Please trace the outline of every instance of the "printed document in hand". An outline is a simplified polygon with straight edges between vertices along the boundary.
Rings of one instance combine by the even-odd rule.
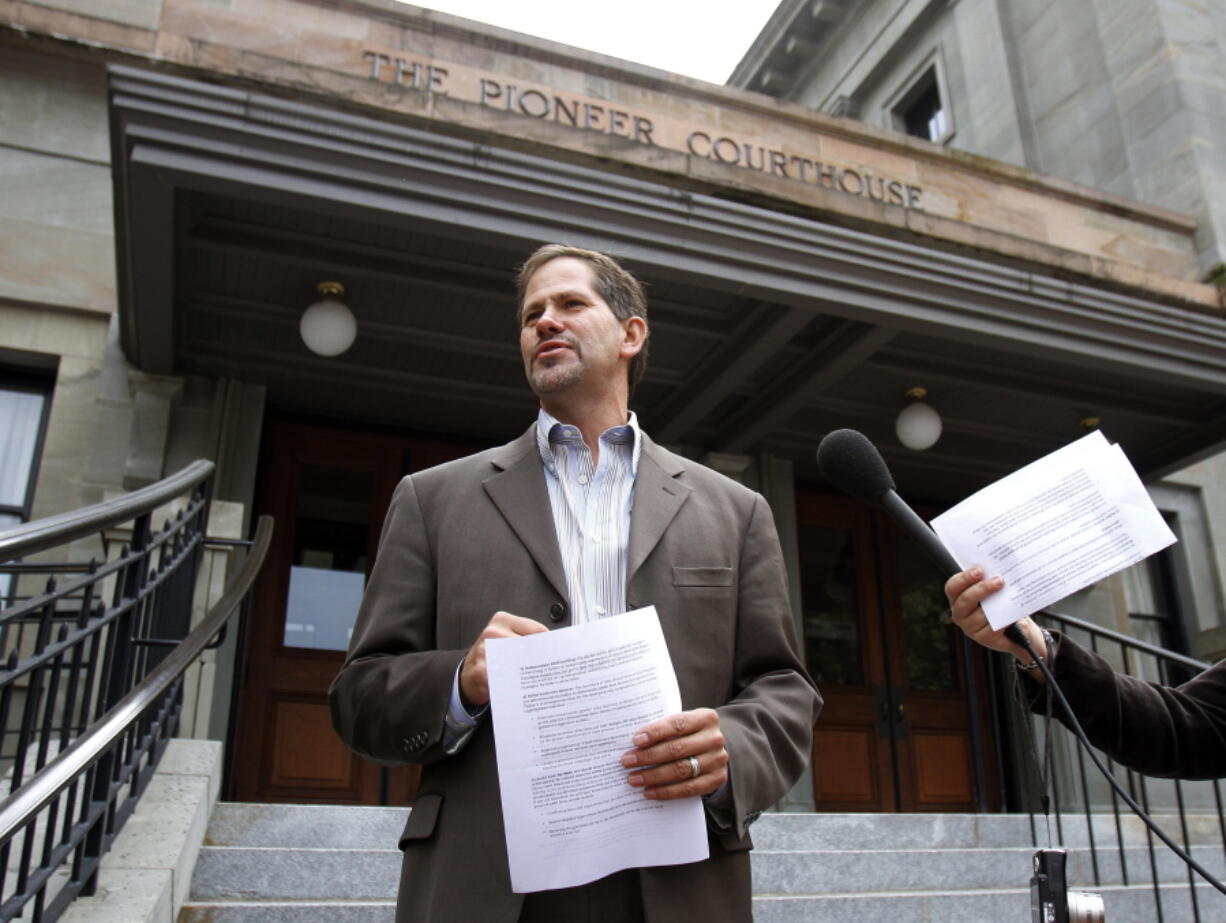
[[[520,893],[582,885],[626,868],[687,863],[708,858],[705,813],[700,798],[650,802],[626,781],[630,772],[621,765],[621,755],[633,748],[632,735],[647,723],[682,710],[678,685],[654,606],[578,626],[518,637],[486,640],[486,651],[498,770],[512,889]]]
[[[1177,541],[1119,446],[1108,444],[1101,432],[1096,431],[981,490],[933,520],[931,526],[963,568],[979,564],[988,576],[1003,576],[1005,587],[984,601],[983,608],[993,628],[1000,629],[1153,554]]]

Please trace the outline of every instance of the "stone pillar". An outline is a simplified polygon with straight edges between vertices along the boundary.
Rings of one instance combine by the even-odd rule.
[[[219,382],[214,407],[215,433],[215,459],[218,467],[213,495],[218,498],[243,504],[249,517],[253,503],[266,403],[266,386],[246,383],[235,379],[226,379]],[[250,530],[249,518],[244,518],[243,530]]]
[[[239,536],[248,537],[251,533],[251,521],[266,399],[266,387],[228,379],[219,381],[214,404],[215,459],[217,466],[214,494],[215,502],[234,508],[237,519],[233,524]],[[229,723],[235,680],[235,668],[240,642],[240,623],[237,614],[232,620],[225,641],[213,653],[213,668],[206,730],[199,728],[196,736],[226,741],[230,732]],[[276,527],[284,529],[287,525],[279,522]]]
[[[231,618],[226,638],[227,643],[216,649],[206,650],[184,675],[184,702],[177,737],[199,739],[212,738],[214,704],[220,700],[226,709],[227,718],[229,707],[229,688],[233,675],[233,654],[235,646],[230,640],[237,635],[240,625],[237,615]],[[196,626],[221,597],[229,580],[237,569],[234,562],[241,559],[232,547],[208,547],[202,556],[193,600],[192,625]],[[210,538],[238,539],[243,537],[244,505],[215,499],[211,503],[206,535]],[[218,695],[218,658],[224,647],[228,653],[221,685],[226,688],[226,695]]]
[[[804,657],[804,632],[801,593],[799,552],[794,469],[790,460],[763,453],[758,456],[756,467],[758,482],[757,488],[771,506],[780,540],[788,581],[791,608],[795,622],[796,637]],[[811,769],[807,767],[790,791],[780,800],[775,809],[784,812],[810,812],[815,810],[814,787]]]
[[[795,621],[796,636],[803,649],[803,619],[801,606],[798,537],[793,465],[790,461],[763,453],[755,459],[748,456],[723,453],[709,453],[701,459],[702,463],[761,493],[770,506],[779,536],[788,582],[790,607]],[[807,768],[794,786],[772,809],[781,812],[805,812],[815,810],[811,769]]]
[[[183,388],[183,381],[177,378],[145,376],[141,375],[130,383],[133,391],[129,451],[124,465],[123,485],[126,490],[133,490],[152,484],[165,476],[164,466],[171,415],[174,403]]]
[[[714,452],[709,452],[700,459],[701,463],[726,476],[740,483],[752,486],[749,482],[751,478],[750,471],[753,461],[751,457],[737,454]]]
[[[82,482],[81,505],[90,505],[101,501],[106,495],[121,489],[132,424],[132,402],[128,381],[128,367],[118,342],[118,317],[112,314],[107,333],[107,341],[98,373],[98,384],[89,439],[89,452],[85,460]]]

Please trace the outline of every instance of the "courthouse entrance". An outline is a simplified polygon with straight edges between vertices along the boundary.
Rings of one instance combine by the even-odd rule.
[[[798,489],[798,533],[806,659],[825,701],[814,735],[812,768],[817,811],[976,811],[975,762],[977,748],[986,782],[996,778],[985,707],[981,707],[977,739],[971,732],[961,635],[948,623],[942,576],[914,543],[899,535],[883,514],[844,497]],[[975,673],[981,673],[981,656],[974,654]],[[981,674],[974,681],[984,690]],[[985,793],[997,788],[986,783]]]
[[[254,697],[241,702],[232,792],[243,798],[394,801],[398,783],[352,760],[327,731],[323,689],[340,660],[340,637],[287,607],[313,577],[354,596],[396,474],[418,465],[411,455],[375,466],[376,449],[326,454],[329,438],[302,441],[302,454],[266,463],[259,497],[248,476],[259,410],[384,426],[386,432],[467,432],[492,441],[514,438],[532,414],[512,330],[514,267],[541,242],[562,241],[615,253],[650,285],[652,362],[634,400],[647,433],[690,454],[774,459],[787,483],[822,484],[812,454],[823,433],[851,425],[881,447],[902,495],[947,505],[1082,434],[1081,421],[1096,418],[1147,480],[1226,443],[1226,362],[1220,322],[1143,289],[1122,291],[1076,269],[1088,259],[1078,250],[1056,265],[1026,256],[1061,254],[1059,240],[1002,237],[939,215],[849,212],[780,179],[750,189],[745,169],[593,139],[588,151],[563,150],[577,130],[477,108],[453,98],[437,109],[394,112],[316,87],[299,99],[254,83],[116,66],[108,74],[116,212],[119,347],[136,370],[185,380],[183,419],[213,419],[223,448],[216,498],[277,515],[281,544],[258,593],[242,672]],[[965,810],[974,805],[972,746],[963,665],[932,618],[940,587],[866,508],[825,498],[802,508],[807,654],[828,703],[817,729],[816,787],[821,808],[843,810]],[[1076,193],[1035,178],[996,173],[908,143],[891,153],[922,177],[965,173],[971,189],[1009,197],[1046,191],[1062,209]],[[323,280],[341,281],[358,329],[353,347],[338,357],[312,355],[299,336],[299,319]],[[946,426],[936,449],[914,453],[896,444],[892,423],[913,387],[926,387]],[[210,381],[261,394],[258,405],[206,399]],[[709,115],[748,115],[757,104],[721,93]],[[1107,222],[1123,206],[1084,198],[1077,206]],[[349,498],[343,520],[319,499],[333,490]],[[314,748],[310,765],[295,763],[294,742]],[[1121,248],[1152,239],[1123,234]],[[833,126],[813,123],[815,142]]]

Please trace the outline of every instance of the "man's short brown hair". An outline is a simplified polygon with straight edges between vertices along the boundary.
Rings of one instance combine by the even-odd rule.
[[[547,263],[555,259],[568,257],[585,261],[591,266],[595,291],[608,305],[616,318],[623,322],[632,317],[647,319],[647,302],[642,283],[614,259],[600,252],[559,244],[547,244],[537,249],[520,267],[516,280],[518,310],[522,310],[527,285],[534,274]],[[631,360],[628,371],[629,389],[631,395],[644,374],[647,362],[648,343],[645,339],[642,349]]]

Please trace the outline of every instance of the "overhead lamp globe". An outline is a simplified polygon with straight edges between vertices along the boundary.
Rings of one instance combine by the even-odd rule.
[[[942,433],[942,421],[938,412],[922,399],[926,396],[926,390],[922,388],[911,388],[906,395],[911,401],[897,416],[895,428],[897,437],[904,446],[915,451],[923,451],[935,445]]]
[[[305,310],[300,320],[300,334],[304,343],[312,352],[325,357],[334,357],[347,351],[355,341],[357,330],[356,320],[352,312],[338,297],[345,291],[339,282],[320,282],[317,288],[322,297]]]

